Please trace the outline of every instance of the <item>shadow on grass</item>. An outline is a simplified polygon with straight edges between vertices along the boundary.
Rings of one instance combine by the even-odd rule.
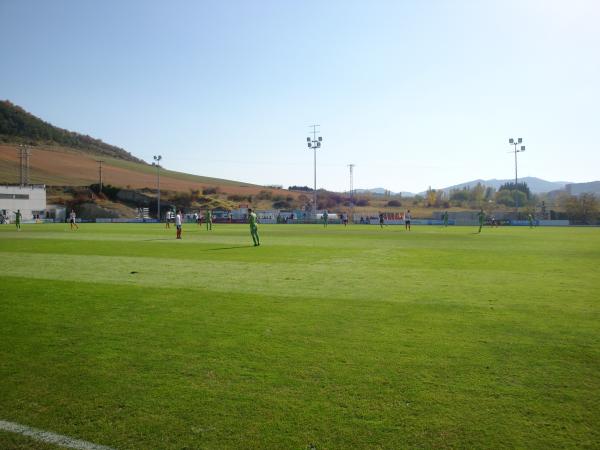
[[[254,247],[254,245],[245,245],[241,246],[234,246],[228,247],[212,248],[204,250],[205,251],[212,251],[229,250],[234,249],[245,248]]]

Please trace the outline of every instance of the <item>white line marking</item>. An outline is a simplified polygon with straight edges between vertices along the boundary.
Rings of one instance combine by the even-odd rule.
[[[81,440],[76,439],[46,431],[11,422],[0,420],[0,430],[16,433],[33,438],[34,440],[80,450],[114,450],[113,448]]]

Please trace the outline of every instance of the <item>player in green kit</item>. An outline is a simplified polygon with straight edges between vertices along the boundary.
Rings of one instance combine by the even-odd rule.
[[[323,221],[324,227],[327,227],[328,223],[328,213],[326,209],[323,213],[322,217]]]
[[[20,209],[19,208],[15,214],[15,224],[18,232],[21,228],[21,223],[22,215],[20,211]]]
[[[260,246],[257,223],[257,217],[256,215],[251,208],[247,211],[249,212],[248,219],[250,227],[250,231],[254,244],[254,246]]]
[[[479,229],[478,233],[481,233],[482,228],[485,218],[485,214],[482,208],[478,214],[479,225]]]
[[[211,210],[207,208],[205,213],[205,217],[207,230],[212,230],[212,214]]]
[[[528,214],[528,220],[530,229],[531,228],[533,228],[534,224],[534,220],[532,214]]]
[[[448,225],[448,213],[446,210],[443,214],[442,219],[443,217],[443,223],[444,227],[447,227]]]

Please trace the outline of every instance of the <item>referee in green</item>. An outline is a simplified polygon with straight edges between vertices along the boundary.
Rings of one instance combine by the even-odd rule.
[[[254,245],[255,246],[260,246],[257,223],[257,217],[256,215],[251,208],[248,210],[249,214],[248,219],[250,227],[250,231]]]

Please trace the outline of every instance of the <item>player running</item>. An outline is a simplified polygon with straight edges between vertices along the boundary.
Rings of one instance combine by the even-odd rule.
[[[410,211],[409,209],[405,215],[405,229],[409,231],[411,230],[411,222],[412,216]]]
[[[379,215],[379,224],[382,229],[384,225],[384,214],[380,212]]]
[[[481,232],[485,218],[485,214],[482,207],[482,209],[478,212],[479,228],[479,229],[478,233],[482,233]]]
[[[76,223],[76,214],[74,210],[71,210],[69,217],[70,227],[71,230],[78,230],[79,227],[78,226]]]
[[[254,246],[260,246],[257,223],[258,223],[257,217],[256,215],[250,207],[248,211],[249,212],[248,219],[250,227],[250,231]]]
[[[205,216],[207,231],[210,230],[212,230],[212,214],[211,210],[207,208],[205,212]]]

